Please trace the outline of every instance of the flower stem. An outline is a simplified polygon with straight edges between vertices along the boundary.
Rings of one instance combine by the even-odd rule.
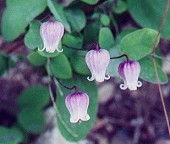
[[[46,20],[44,19],[50,18],[50,22],[54,22],[54,21],[51,15],[49,14],[47,15],[43,18],[39,21],[41,21]]]
[[[95,47],[98,52],[99,50],[99,46],[97,42],[92,43],[88,48],[88,51]]]
[[[158,38],[162,29],[164,23],[169,9],[170,1],[170,0],[168,0],[167,4],[166,5],[166,6],[163,17],[161,21],[160,28],[159,26],[158,32],[155,39],[152,52],[151,55],[153,56],[156,49],[156,45],[157,45]]]
[[[161,98],[161,102],[162,104],[165,117],[168,130],[169,134],[170,137],[170,126],[169,119],[165,104],[164,98],[160,84],[160,80],[158,74],[157,65],[156,63],[154,54],[155,52],[158,39],[159,36],[161,31],[167,15],[169,9],[170,1],[170,0],[168,0],[166,6],[163,17],[161,21],[161,23],[159,27],[158,32],[155,39],[153,46],[152,52],[151,54],[154,67],[156,77],[157,83],[158,88],[160,97]]]
[[[57,116],[60,121],[65,129],[69,132],[68,133],[74,137],[78,137],[78,135],[74,133],[73,132],[66,124],[62,118],[55,103],[55,102],[52,90],[51,86],[51,82],[49,85],[49,87],[50,97],[54,108]]]
[[[126,57],[126,61],[129,62],[129,57],[125,54],[115,57],[110,57],[110,59],[117,59],[122,57]]]
[[[77,92],[78,94],[78,90],[77,86],[69,87],[65,86],[64,84],[59,81],[59,79],[55,78],[54,78],[58,83],[66,89],[70,90],[74,90],[76,94]]]

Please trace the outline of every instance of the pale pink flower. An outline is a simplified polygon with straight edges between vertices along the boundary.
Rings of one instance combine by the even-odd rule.
[[[59,44],[64,33],[64,27],[62,23],[58,22],[53,22],[49,21],[51,22],[45,22],[41,25],[40,30],[40,34],[43,41],[44,46],[42,50],[41,49],[37,49],[40,51],[44,51],[46,48],[46,51],[50,53],[54,53],[55,50],[59,51],[57,52],[61,52],[64,50],[59,50]]]
[[[91,118],[90,117],[87,113],[89,102],[89,98],[87,94],[82,92],[78,92],[78,93],[69,94],[66,96],[65,103],[68,110],[71,116],[70,117],[70,121],[71,123],[75,123],[83,121],[87,121]]]
[[[139,81],[138,80],[140,73],[140,64],[136,61],[127,61],[129,62],[124,62],[120,63],[118,70],[118,71],[124,82],[124,84],[121,84],[120,87],[123,91],[124,90],[128,88],[130,90],[137,90],[137,87],[141,87],[142,85],[143,84]]]
[[[86,55],[86,63],[92,75],[90,79],[89,77],[87,78],[89,81],[93,81],[94,79],[98,82],[104,82],[102,81],[106,80],[110,79],[110,76],[107,76],[105,75],[107,67],[108,67],[110,60],[110,56],[108,51],[103,49],[98,49],[100,50],[90,50]]]

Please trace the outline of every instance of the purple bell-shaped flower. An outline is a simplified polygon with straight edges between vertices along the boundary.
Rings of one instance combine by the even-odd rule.
[[[90,50],[86,55],[86,59],[85,57],[86,63],[92,75],[91,78],[87,77],[87,78],[89,81],[93,81],[94,79],[98,82],[104,82],[102,81],[110,79],[110,76],[107,76],[105,75],[107,67],[108,67],[110,60],[110,55],[108,51],[104,49],[99,49],[95,50]]]
[[[136,61],[128,60],[130,61],[120,63],[118,70],[119,73],[124,82],[124,84],[121,84],[120,87],[123,91],[124,90],[128,88],[130,90],[137,90],[137,87],[141,87],[142,85],[143,84],[139,81],[138,80],[140,72],[140,64]]]
[[[68,110],[70,114],[71,115],[70,120],[71,123],[75,123],[83,121],[87,121],[91,118],[90,117],[87,113],[89,102],[89,98],[87,94],[82,92],[76,92],[72,94],[69,94],[66,96],[65,103]]]
[[[46,48],[46,51],[50,53],[54,53],[55,50],[59,51],[57,52],[61,52],[64,50],[59,50],[59,48],[58,47],[62,37],[63,37],[64,31],[64,27],[62,23],[58,22],[55,22],[51,21],[49,22],[45,22],[41,25],[40,30],[40,34],[43,41],[44,46],[43,49],[37,49],[40,51],[44,51]]]

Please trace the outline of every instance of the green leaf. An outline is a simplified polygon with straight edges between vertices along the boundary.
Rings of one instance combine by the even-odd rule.
[[[93,42],[98,41],[99,30],[100,24],[98,22],[94,22],[90,24],[86,26],[86,27],[84,31],[84,43],[88,44],[95,43]]]
[[[23,138],[23,134],[22,133],[19,129],[15,128],[8,128],[1,126],[0,127],[0,144],[17,144],[21,142],[22,142]]]
[[[65,34],[63,38],[63,45],[65,45],[76,48],[82,48],[83,42],[83,36],[81,34],[77,33],[73,33],[71,34]],[[70,49],[66,47],[63,47],[64,51],[63,50],[64,54],[65,54],[69,57],[71,57],[72,54],[75,53],[75,50]]]
[[[30,53],[27,57],[27,58],[31,64],[35,66],[39,66],[45,64],[45,63],[47,59],[39,54],[38,52],[34,52]]]
[[[128,34],[133,32],[137,29],[133,28],[129,28],[122,30],[118,35],[116,38],[116,43],[115,41],[116,45],[120,45],[121,39]]]
[[[7,0],[6,2],[7,6],[3,14],[2,21],[2,33],[4,37],[7,41],[11,41],[17,38],[25,29],[30,22],[31,21],[45,10],[47,3],[46,5],[46,0],[28,0],[30,1],[24,0]]]
[[[117,14],[120,14],[126,11],[127,9],[127,5],[124,1],[120,0],[118,0],[117,4],[115,5],[117,6],[115,6],[113,11]]]
[[[71,141],[78,141],[84,138],[88,133],[94,124],[94,122],[96,118],[97,110],[98,106],[97,89],[95,82],[91,82],[87,81],[87,77],[83,77],[80,75],[74,75],[72,79],[67,80],[63,80],[64,85],[71,87],[74,85],[75,85],[78,87],[78,91],[87,93],[89,97],[89,104],[88,113],[90,117],[90,120],[85,122],[83,122],[80,124],[77,123],[77,124],[70,123],[70,115],[65,105],[64,106],[65,100],[65,98],[67,94],[71,93],[71,91],[62,88],[64,95],[64,96],[59,95],[57,98],[57,103],[58,110],[60,114],[62,119],[69,129],[74,133],[71,133],[77,135],[77,137],[72,136],[65,128],[60,121],[59,119],[58,121],[58,125],[62,135],[68,140]]]
[[[63,7],[58,3],[57,3],[52,0],[47,0],[48,6],[52,14],[53,14],[56,19],[57,20],[61,22],[64,26],[67,31],[70,32],[71,32],[71,29],[69,24],[66,18]]]
[[[90,75],[90,72],[85,61],[85,56],[87,52],[85,51],[79,51],[70,57],[72,58],[70,59],[73,70],[78,73],[84,75]]]
[[[72,33],[74,34],[65,34],[63,38],[63,44],[71,47],[78,48],[82,48],[83,40],[83,39],[82,35],[77,33]]]
[[[30,107],[28,108],[24,108],[19,112],[18,117],[18,121],[20,124],[27,132],[35,134],[39,134],[40,133],[44,130],[45,126],[45,122],[44,117],[42,111],[38,110],[40,109],[30,108]]]
[[[40,34],[40,29],[41,23],[39,22],[32,22],[30,25],[29,31],[27,33],[24,38],[24,42],[27,47],[31,49],[39,48],[43,48],[43,44]]]
[[[6,63],[5,59],[1,54],[0,57],[0,76],[3,74],[6,68]]]
[[[120,47],[121,51],[129,56],[130,59],[134,60],[138,60],[144,57],[150,53],[152,52],[153,46],[157,33],[157,31],[148,28],[144,28],[144,29],[137,30],[127,35],[121,40]],[[158,38],[157,45],[159,42],[160,38]]]
[[[49,92],[47,87],[39,85],[40,86],[32,86],[24,90],[20,95],[17,100],[17,105],[18,103],[19,108],[27,107],[31,107],[39,109],[43,108],[46,104],[47,105],[50,99],[50,97]]]
[[[67,58],[64,54],[60,54],[60,55],[54,58],[51,58],[51,68],[53,73],[57,78],[64,79],[68,79],[72,77],[72,71],[71,66]]]
[[[127,0],[128,4],[128,8],[132,16],[136,21],[139,24],[143,27],[147,27],[152,28],[156,30],[158,30],[160,24],[163,16],[164,11],[166,6],[167,0]],[[164,38],[170,39],[170,11],[169,11],[165,20],[165,22],[161,31],[161,36]]]
[[[107,26],[111,25],[110,24],[110,19],[108,15],[104,14],[102,14],[100,19],[102,24],[102,25]]]
[[[69,9],[71,10],[66,10],[65,12],[68,22],[69,22],[72,29],[72,31],[80,32],[78,31],[80,31],[85,27],[86,23],[86,17],[83,11],[79,9]]]
[[[121,58],[117,59],[111,59],[106,71],[106,75],[108,75],[112,77],[119,77],[118,68],[120,63],[124,60],[126,59],[124,58]],[[120,54],[120,50],[118,46],[114,46],[113,48],[109,49],[110,56],[113,57],[121,55]]]
[[[153,63],[152,59],[149,57],[144,57],[143,59],[139,60],[139,61],[141,68],[140,78],[141,78],[146,81],[153,83],[157,83],[156,76]],[[166,74],[166,73],[163,72],[161,67],[160,67],[158,63],[156,63],[158,74],[160,84],[164,84],[168,82],[168,78]]]
[[[114,39],[112,33],[110,29],[106,27],[104,27],[100,29],[99,36],[99,41],[98,39],[100,48],[107,49],[112,48],[114,43]]]
[[[95,4],[100,0],[80,0],[88,4]]]

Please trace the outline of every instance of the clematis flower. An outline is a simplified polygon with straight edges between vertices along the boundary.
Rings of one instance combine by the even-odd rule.
[[[59,52],[61,52],[64,50],[59,50],[58,46],[59,46],[60,41],[63,36],[64,32],[64,27],[62,23],[58,22],[55,22],[51,21],[49,22],[45,22],[41,25],[40,30],[40,34],[43,41],[44,46],[42,50],[41,49],[37,49],[40,51],[44,51],[46,49],[47,52],[52,53],[56,50]]]
[[[107,67],[109,64],[110,60],[110,56],[108,51],[103,49],[99,49],[97,50],[90,50],[86,55],[86,63],[92,75],[91,78],[87,77],[87,78],[89,81],[93,81],[94,79],[98,82],[104,82],[102,81],[106,80],[110,79],[110,76],[107,76],[105,75]]]
[[[124,82],[124,84],[121,84],[120,87],[123,91],[124,90],[128,88],[130,90],[137,90],[137,87],[141,87],[142,85],[142,84],[139,80],[138,82],[138,78],[140,73],[140,64],[136,61],[130,61],[132,60],[129,61],[120,63],[118,70],[118,71]]]
[[[78,93],[69,94],[66,96],[65,103],[68,110],[70,114],[71,115],[70,120],[71,123],[75,123],[83,121],[87,121],[91,118],[90,117],[87,113],[87,111],[89,103],[89,98],[87,94],[82,92],[76,92]]]

